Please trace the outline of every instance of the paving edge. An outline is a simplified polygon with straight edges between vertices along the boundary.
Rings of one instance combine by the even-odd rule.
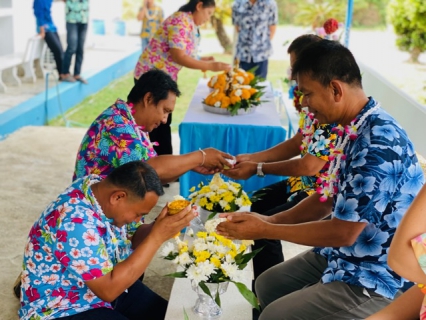
[[[124,75],[133,70],[136,62],[140,54],[140,48],[120,60],[103,69],[84,73],[83,75],[88,81],[87,86],[79,82],[73,83],[59,83],[59,85],[50,87],[47,92],[44,91],[10,109],[0,114],[0,140],[4,139],[10,134],[22,127],[30,125],[35,126],[41,126],[46,124],[50,120],[56,117],[62,113],[60,107],[61,104],[63,112],[73,107],[82,101],[88,96],[97,92],[108,85],[112,81]],[[58,94],[62,103],[59,104]]]

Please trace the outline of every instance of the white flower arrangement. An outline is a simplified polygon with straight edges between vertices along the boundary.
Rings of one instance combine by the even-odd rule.
[[[182,278],[188,278],[193,281],[220,306],[220,300],[219,293],[212,297],[209,289],[204,283],[212,283],[231,282],[235,284],[240,292],[244,297],[253,307],[258,308],[257,298],[241,281],[248,276],[245,269],[248,263],[261,249],[250,252],[246,249],[254,242],[244,240],[236,242],[228,239],[216,233],[215,231],[218,224],[226,219],[221,218],[217,219],[212,219],[206,222],[205,227],[206,231],[200,231],[188,240],[183,241],[176,237],[173,241],[166,244],[161,253],[164,259],[170,260],[177,265],[183,270],[168,275],[168,276]],[[192,233],[188,229],[187,236]]]
[[[234,212],[244,206],[250,206],[252,202],[250,200],[246,192],[242,190],[241,184],[235,182],[229,181],[226,182],[221,178],[220,173],[216,173],[209,184],[207,185],[200,183],[197,190],[193,186],[189,191],[192,193],[188,196],[190,201],[206,210],[217,213],[220,212]]]

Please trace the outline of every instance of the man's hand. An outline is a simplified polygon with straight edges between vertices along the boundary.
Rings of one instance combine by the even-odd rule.
[[[249,212],[238,212],[234,213],[224,213],[219,215],[219,217],[228,219],[227,221],[220,223],[217,227],[217,233],[231,239],[249,240],[253,240],[265,238],[265,231],[267,223],[264,219],[260,218],[258,214],[254,214]]]
[[[42,27],[39,27],[39,35],[43,40],[45,37],[45,30],[44,26],[40,26]]]
[[[204,175],[212,175],[220,171],[220,169],[208,169],[204,167],[199,166],[195,168],[194,167],[193,171]]]
[[[207,148],[202,150],[205,152],[203,167],[204,167],[210,170],[214,170],[218,169],[220,170],[224,168],[224,166],[232,167],[232,165],[226,159],[233,160],[233,156],[227,153],[218,150],[214,148]]]
[[[248,161],[253,161],[252,158],[252,154],[240,154],[235,157],[236,159],[236,163],[238,163]]]
[[[175,236],[185,227],[189,226],[191,220],[197,216],[197,214],[190,204],[179,213],[172,215],[168,214],[167,204],[162,210],[155,222],[150,233],[150,237],[154,238],[161,243]]]
[[[257,168],[257,163],[248,161],[244,162],[242,162],[237,164],[232,168],[228,170],[224,170],[222,173],[227,176],[233,179],[241,179],[245,180],[256,174]]]

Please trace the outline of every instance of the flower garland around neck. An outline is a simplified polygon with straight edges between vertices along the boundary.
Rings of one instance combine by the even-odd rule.
[[[344,154],[344,150],[349,140],[355,140],[358,135],[358,129],[364,122],[368,116],[381,106],[378,104],[366,112],[359,120],[355,119],[344,127],[340,125],[332,129],[332,131],[337,132],[338,136],[335,147],[330,147],[329,166],[327,172],[325,172],[318,178],[316,182],[318,186],[316,190],[321,196],[319,201],[323,202],[327,201],[328,197],[331,197],[338,192],[337,184],[339,180],[338,179],[341,161],[346,159],[346,155]]]
[[[137,125],[134,115],[136,112],[135,108],[133,103],[128,102],[127,105],[130,110],[132,117],[133,122],[136,124],[137,132],[139,136],[140,140],[142,140],[142,135],[146,136],[147,134],[147,132],[145,130],[145,126],[141,125],[142,126]],[[159,143],[157,142],[152,142],[151,140],[151,144],[154,146],[159,146]]]
[[[308,146],[312,140],[312,137],[315,131],[318,124],[318,120],[316,119],[315,118],[313,113],[309,112],[308,108],[302,108],[300,112],[304,115],[301,119],[302,122],[303,120],[303,126],[301,126],[301,133],[303,136],[302,142],[299,148],[300,148],[301,151],[306,150],[308,150]]]
[[[101,218],[105,226],[111,241],[114,257],[117,263],[122,261],[127,258],[130,253],[129,248],[131,241],[127,239],[126,235],[123,230],[123,228],[117,228],[120,233],[121,239],[118,239],[111,226],[113,222],[113,219],[108,218],[104,213],[94,194],[92,189],[92,196],[87,193],[89,197],[95,205],[97,212]],[[89,179],[87,184],[87,188],[90,188],[101,180],[98,179]]]

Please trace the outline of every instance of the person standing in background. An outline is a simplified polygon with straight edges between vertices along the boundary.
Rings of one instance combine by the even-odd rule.
[[[240,67],[246,71],[256,67],[255,75],[267,78],[268,64],[268,59],[272,53],[272,40],[275,34],[278,21],[278,14],[276,0],[240,0],[234,2],[232,10],[232,22],[238,33],[238,38],[236,48],[236,57],[240,62]]]
[[[145,73],[154,68],[162,70],[169,74],[173,80],[177,81],[178,73],[183,66],[191,69],[217,71],[228,71],[232,68],[229,64],[215,61],[213,57],[198,57],[198,45],[200,38],[198,26],[199,26],[209,21],[215,10],[216,5],[214,0],[191,0],[177,11],[167,18],[166,18],[159,29],[153,36],[141,55],[135,67],[134,74],[135,82]],[[170,112],[166,124],[162,123],[155,129],[151,131],[149,135],[152,142],[157,142],[158,144],[154,149],[158,155],[172,154],[172,147],[171,126],[172,116]]]
[[[80,76],[82,61],[83,63],[84,47],[88,25],[89,5],[89,0],[63,0],[66,5],[66,19],[67,41],[67,48],[65,52],[63,64],[63,70],[68,78],[70,74],[69,70],[70,68],[72,56],[76,55],[75,59],[74,72],[73,76],[75,80],[82,82],[83,84],[87,84],[86,80]]]
[[[62,45],[59,38],[56,27],[53,21],[51,16],[51,12],[52,0],[34,0],[33,6],[34,14],[36,18],[37,29],[37,33],[44,39],[47,45],[52,52],[54,56],[55,61],[59,76],[59,80],[63,81],[74,82],[75,80],[71,77],[66,75],[62,72],[63,68],[62,69],[63,58],[64,54]]]
[[[143,5],[140,9],[137,18],[138,21],[142,21],[142,27],[140,35],[141,39],[142,53],[147,46],[149,41],[158,29],[163,21],[164,17],[163,9],[159,6],[156,5],[154,0],[144,0]]]

